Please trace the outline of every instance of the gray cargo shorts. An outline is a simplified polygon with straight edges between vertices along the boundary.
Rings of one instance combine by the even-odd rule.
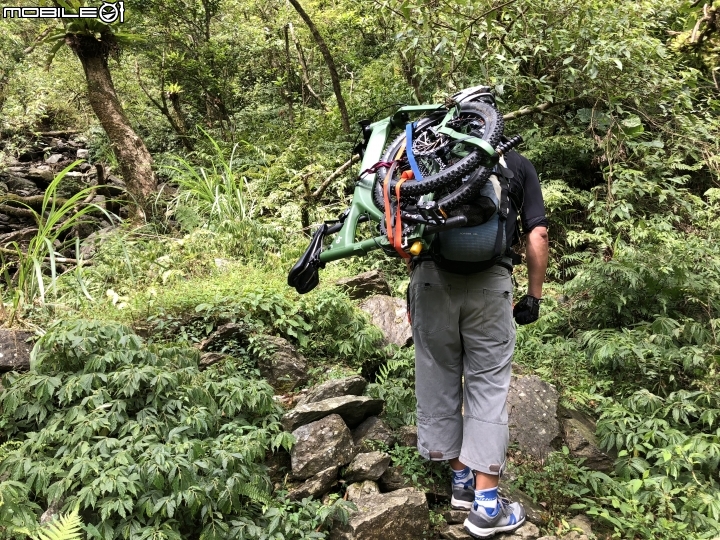
[[[435,460],[459,459],[474,470],[490,474],[500,474],[504,466],[509,437],[506,404],[511,375],[511,365],[516,333],[512,315],[512,283],[510,271],[500,265],[473,275],[459,275],[439,270],[433,262],[423,261],[413,271],[409,292],[409,306],[415,346],[418,438],[418,449],[423,458]]]

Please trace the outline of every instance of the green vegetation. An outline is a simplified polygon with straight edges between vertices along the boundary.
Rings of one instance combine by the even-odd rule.
[[[281,409],[274,403],[270,386],[263,380],[241,376],[233,361],[199,372],[197,350],[180,347],[149,347],[129,329],[118,324],[77,322],[53,326],[38,343],[31,373],[11,376],[2,398],[3,430],[10,438],[24,433],[22,444],[5,453],[2,464],[11,481],[28,487],[36,497],[49,501],[63,501],[67,507],[77,506],[86,518],[85,530],[90,538],[141,536],[226,538],[235,537],[257,538],[261,529],[279,530],[288,538],[303,538],[336,516],[345,516],[341,502],[322,510],[319,503],[282,504],[271,496],[271,485],[262,463],[267,452],[290,448],[293,436],[283,431],[278,421]]]
[[[373,267],[385,271],[395,295],[402,296],[409,279],[400,261],[377,254],[327,265],[318,289],[301,298],[285,285],[286,273],[306,246],[312,226],[345,210],[355,177],[351,168],[326,186],[323,181],[351,157],[356,133],[347,134],[323,51],[294,6],[274,0],[127,1],[123,35],[142,37],[97,51],[128,122],[151,153],[159,188],[148,197],[148,184],[134,185],[146,213],[94,239],[91,263],[79,256],[79,223],[105,214],[84,202],[88,190],[61,202],[56,193],[68,180],[63,169],[39,202],[11,203],[4,179],[10,162],[31,148],[36,132],[75,129],[87,136],[92,164],[100,160],[133,189],[113,132],[105,135],[82,62],[69,48],[58,47],[48,71],[44,61],[61,36],[35,20],[3,19],[0,23],[0,215],[6,205],[29,210],[35,238],[2,246],[2,320],[42,334],[30,373],[4,375],[0,408],[0,536],[10,539],[42,534],[37,518],[54,502],[65,516],[76,508],[88,538],[322,538],[333,520],[347,517],[343,500],[286,502],[284,479],[269,476],[266,459],[293,444],[277,422],[282,411],[257,369],[264,333],[288,338],[307,357],[312,383],[358,371],[371,379],[368,394],[386,399],[386,420],[393,428],[415,422],[413,350],[382,350],[376,330],[332,281]],[[548,533],[562,531],[573,512],[587,513],[605,538],[714,538],[720,535],[720,142],[718,1],[702,5],[682,0],[493,2],[398,0],[368,2],[300,1],[333,58],[351,124],[392,104],[440,100],[457,89],[483,82],[494,87],[510,134],[524,135],[523,152],[539,170],[550,220],[551,264],[540,321],[518,331],[517,365],[556,385],[564,405],[594,414],[601,443],[618,455],[613,473],[592,472],[562,451],[541,464],[518,460],[511,466],[521,489],[548,506]],[[201,371],[195,345],[228,321],[243,325],[243,339],[221,345],[231,359]],[[440,474],[410,450],[391,449],[394,461],[412,480]],[[519,296],[526,281],[523,266],[516,269]],[[83,48],[99,37],[75,27],[83,37]],[[70,249],[81,264],[59,260]]]

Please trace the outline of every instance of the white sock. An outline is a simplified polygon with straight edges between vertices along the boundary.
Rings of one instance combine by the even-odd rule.
[[[480,506],[488,510],[495,510],[498,504],[498,488],[491,488],[489,489],[475,490],[475,503]]]
[[[463,468],[465,469],[457,470],[453,469],[453,477],[452,482],[453,486],[463,486],[472,490],[474,486],[474,476],[472,470],[468,467]]]

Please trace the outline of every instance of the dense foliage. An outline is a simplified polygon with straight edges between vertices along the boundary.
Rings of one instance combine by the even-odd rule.
[[[322,181],[350,157],[355,135],[345,134],[328,69],[316,40],[291,5],[277,0],[172,0],[164,2],[127,0],[124,32],[135,37],[110,59],[110,70],[129,120],[148,145],[165,186],[155,202],[160,210],[151,224],[109,232],[97,246],[93,263],[61,274],[44,259],[46,242],[38,238],[19,268],[3,262],[3,299],[15,319],[50,330],[40,342],[33,372],[5,377],[0,425],[8,441],[0,450],[0,530],[9,537],[13,527],[32,527],[41,511],[60,499],[68,513],[76,502],[91,537],[262,537],[271,525],[288,538],[325,534],[322,525],[342,510],[315,502],[285,505],[261,466],[267,452],[292,443],[280,434],[272,391],[255,373],[253,338],[266,332],[288,338],[309,358],[312,382],[359,370],[374,379],[368,393],[386,399],[386,418],[393,428],[414,422],[412,350],[382,351],[376,334],[343,293],[329,286],[333,279],[371,268],[383,269],[399,297],[409,282],[401,264],[378,254],[327,266],[320,289],[302,298],[287,289],[284,276],[306,245],[308,228],[345,210],[353,184],[352,168],[326,186]],[[561,452],[543,464],[516,463],[518,482],[532,496],[547,503],[553,518],[548,532],[563,532],[563,519],[576,510],[594,516],[603,531],[616,538],[714,538],[720,534],[720,377],[720,40],[718,2],[573,0],[526,2],[387,0],[367,2],[305,0],[301,2],[334,57],[351,120],[380,116],[392,103],[434,102],[465,86],[486,82],[495,89],[510,134],[523,134],[523,150],[539,171],[550,222],[551,258],[541,320],[518,332],[517,364],[558,386],[564,406],[594,413],[601,444],[617,453],[616,470],[610,475],[590,471]],[[37,42],[44,25],[26,19],[0,22],[0,167],[23,151],[34,130],[84,129],[93,159],[119,168],[111,146],[89,107],[82,65],[69,51],[59,48],[50,71],[43,69],[49,48]],[[228,321],[245,323],[250,341],[229,346],[235,361],[201,372],[192,345]],[[395,449],[394,460],[417,478],[424,465]],[[525,269],[517,268],[518,295],[524,293]],[[52,326],[56,319],[106,320]],[[58,238],[52,228],[44,233],[50,244]],[[58,223],[52,208],[43,223]]]
[[[263,538],[281,531],[285,538],[306,538],[339,512],[342,517],[342,505],[320,508],[317,503],[283,504],[272,499],[270,483],[262,463],[267,452],[290,447],[293,437],[282,430],[272,390],[265,381],[241,376],[231,361],[199,372],[197,350],[179,347],[148,347],[128,329],[116,324],[78,322],[52,328],[39,342],[32,372],[8,379],[9,389],[2,395],[2,431],[9,437],[25,434],[22,444],[4,454],[2,465],[11,487],[22,484],[34,497],[72,507],[77,505],[85,519],[89,538],[182,538],[190,536],[208,538]],[[17,516],[23,520],[34,506],[30,500],[15,503],[27,506]]]

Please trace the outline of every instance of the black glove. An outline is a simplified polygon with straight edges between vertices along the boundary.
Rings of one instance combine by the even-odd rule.
[[[514,307],[513,312],[513,316],[519,325],[524,325],[532,323],[538,319],[541,300],[529,295],[524,295]]]

